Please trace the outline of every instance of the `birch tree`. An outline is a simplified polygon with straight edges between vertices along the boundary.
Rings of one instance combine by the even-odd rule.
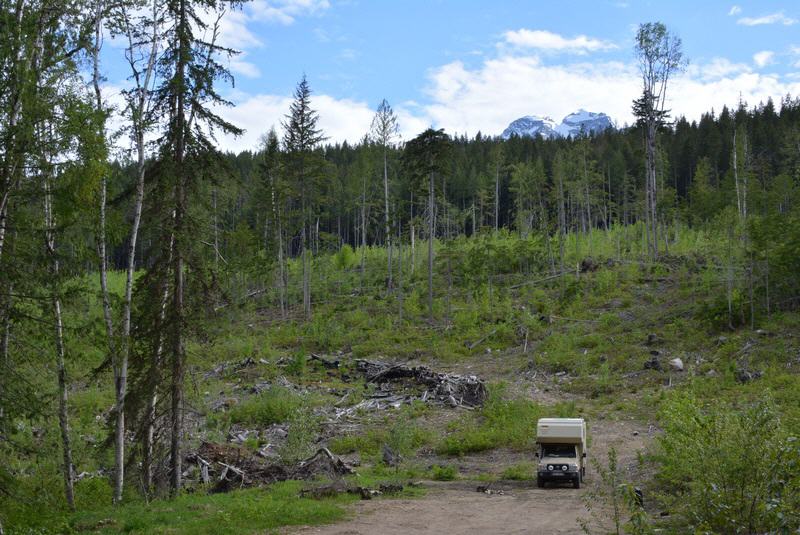
[[[668,83],[672,75],[681,70],[685,65],[680,38],[669,32],[662,22],[640,24],[637,32],[635,48],[642,82],[642,96],[633,103],[633,110],[645,132],[646,158],[645,183],[645,219],[648,229],[648,241],[651,255],[656,258],[659,252],[658,237],[658,224],[657,151],[656,138],[658,129],[667,118],[666,99]]]

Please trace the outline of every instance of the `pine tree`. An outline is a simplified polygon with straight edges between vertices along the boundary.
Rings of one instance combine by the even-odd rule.
[[[393,286],[392,261],[392,235],[390,227],[388,163],[388,152],[392,147],[394,140],[399,134],[397,118],[389,103],[384,99],[380,104],[372,121],[371,130],[372,140],[382,149],[383,170],[385,235],[387,251],[387,287],[391,291]]]
[[[194,241],[190,210],[191,194],[196,191],[199,178],[205,176],[221,160],[213,141],[214,132],[240,134],[241,130],[224,120],[212,110],[216,106],[231,105],[214,89],[217,80],[230,81],[232,76],[220,62],[221,57],[233,55],[235,51],[218,45],[219,24],[226,5],[237,3],[212,0],[168,0],[165,5],[165,50],[158,62],[157,71],[161,81],[156,91],[157,101],[156,110],[169,118],[160,141],[159,180],[168,182],[173,202],[170,235],[163,238],[172,244],[170,272],[172,276],[171,301],[168,311],[166,342],[170,359],[170,488],[174,497],[181,487],[182,469],[183,395],[186,354],[184,345],[188,329],[185,300],[187,260],[192,260],[193,272],[199,274],[198,257],[193,252]],[[204,15],[215,12],[217,16],[211,28]],[[211,29],[211,40],[196,36]]]
[[[310,287],[311,263],[309,251],[310,245],[311,223],[317,215],[322,189],[321,181],[324,176],[324,162],[316,150],[319,145],[325,138],[318,126],[318,113],[311,108],[311,89],[304,74],[295,91],[293,103],[283,125],[287,180],[291,182],[295,197],[299,202],[299,213],[301,240],[301,253],[303,269],[303,306],[305,318],[311,320],[311,291]]]

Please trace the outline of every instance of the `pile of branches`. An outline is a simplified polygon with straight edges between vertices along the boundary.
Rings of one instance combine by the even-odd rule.
[[[469,375],[465,376],[453,374],[435,372],[426,366],[417,366],[411,367],[400,364],[391,364],[360,359],[356,361],[356,369],[365,376],[367,382],[381,385],[386,383],[399,382],[411,383],[421,386],[425,389],[420,399],[427,402],[439,402],[455,406],[477,407],[484,403],[488,395],[485,383],[475,375]]]
[[[209,492],[214,493],[227,492],[235,489],[262,485],[289,480],[308,480],[323,476],[336,479],[355,472],[352,468],[326,448],[320,448],[314,455],[294,466],[287,466],[277,463],[270,463],[245,448],[229,444],[220,444],[203,442],[197,452],[187,455],[187,463],[199,470],[199,482],[207,484],[214,483]]]

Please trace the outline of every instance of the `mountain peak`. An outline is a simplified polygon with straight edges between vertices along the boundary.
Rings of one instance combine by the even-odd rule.
[[[591,112],[581,108],[575,112],[569,114],[562,120],[560,124],[556,124],[551,118],[531,115],[525,116],[511,122],[500,137],[507,139],[514,135],[522,137],[535,137],[540,136],[546,139],[551,139],[557,137],[565,137],[576,136],[582,133],[598,133],[614,126],[610,117],[604,113]]]

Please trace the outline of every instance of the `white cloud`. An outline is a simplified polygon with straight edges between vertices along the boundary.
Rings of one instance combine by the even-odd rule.
[[[614,62],[587,64],[545,65],[535,57],[506,55],[485,62],[477,68],[471,69],[456,61],[431,71],[431,84],[428,90],[432,103],[424,107],[425,111],[435,125],[451,132],[465,132],[473,136],[479,130],[485,133],[498,134],[514,119],[529,114],[549,116],[557,121],[579,108],[607,113],[619,124],[632,123],[631,101],[639,95],[641,81],[637,70],[633,64]],[[753,72],[746,66],[718,58],[706,66],[701,65],[674,78],[669,88],[667,105],[673,117],[684,115],[692,121],[711,109],[719,110],[724,106],[735,107],[740,97],[753,105],[770,97],[777,101],[787,93],[800,94],[800,82],[788,82],[775,75],[765,75]]]
[[[800,69],[800,46],[792,45],[789,49],[789,53],[793,56],[794,60],[793,58],[791,65],[792,67]],[[793,73],[796,74],[798,73]]]
[[[234,99],[237,105],[232,108],[224,108],[217,111],[226,119],[246,131],[241,137],[223,136],[218,140],[223,150],[239,151],[256,148],[262,135],[274,126],[280,137],[283,131],[281,124],[284,120],[292,100],[292,96],[267,94],[249,95],[238,94]],[[368,132],[375,112],[374,108],[365,102],[349,99],[340,99],[324,94],[312,94],[311,107],[319,113],[319,121],[318,125],[330,142],[341,142],[358,143]],[[402,139],[410,139],[429,126],[429,122],[419,116],[420,110],[410,111],[407,104],[395,107]]]
[[[782,11],[757,17],[745,17],[738,19],[737,24],[748,26],[767,25],[773,24],[792,25],[799,22],[795,19],[787,17]]]
[[[768,51],[766,50],[758,52],[753,55],[753,60],[756,65],[757,66],[762,68],[774,62],[774,57],[775,53],[772,51]]]
[[[262,21],[275,22],[286,25],[292,24],[298,16],[309,15],[315,15],[329,8],[330,4],[329,0],[256,0],[248,4],[247,8],[254,20]]]
[[[730,9],[728,13],[728,16],[734,16],[741,13],[742,11],[741,7],[737,5],[733,5]]]
[[[232,73],[243,76],[247,78],[259,78],[261,74],[260,69],[253,63],[245,61],[246,53],[242,52],[240,55],[230,58],[229,65]]]
[[[567,38],[555,33],[544,30],[531,30],[522,28],[518,30],[505,32],[503,36],[506,43],[521,48],[529,48],[550,51],[559,51],[583,54],[591,52],[616,48],[613,43],[589,37],[585,35],[579,35],[572,38]]]
[[[686,74],[694,78],[707,81],[718,79],[733,75],[749,72],[753,69],[747,64],[743,63],[732,63],[729,59],[716,57],[704,64],[690,64],[687,69]]]

